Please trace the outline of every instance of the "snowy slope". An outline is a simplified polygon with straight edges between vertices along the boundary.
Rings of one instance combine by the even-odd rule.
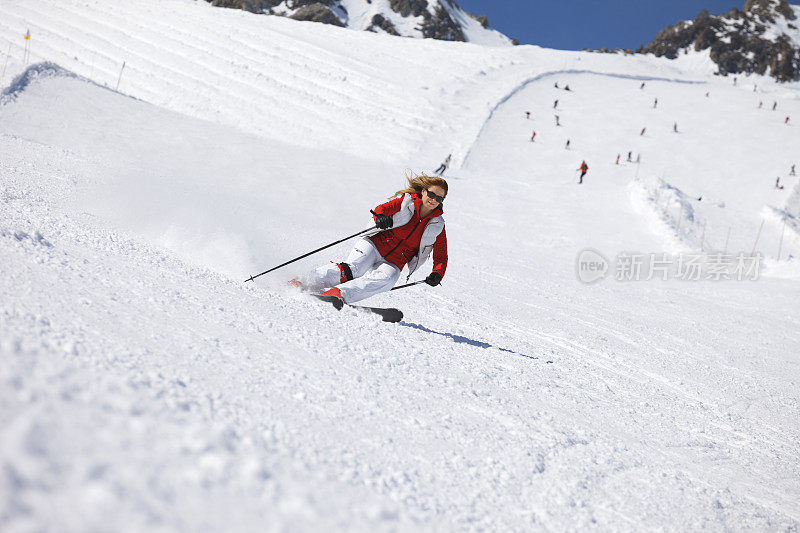
[[[6,0],[0,6],[0,47],[12,50],[5,83],[21,71],[26,31],[31,29],[30,62],[49,60],[102,85],[116,88],[129,95],[181,113],[229,125],[261,136],[309,147],[325,146],[339,151],[390,161],[402,160],[406,165],[434,165],[448,153],[472,141],[494,103],[534,73],[585,68],[579,53],[545,53],[534,47],[501,49],[426,40],[398,39],[329,26],[257,15],[183,0],[142,0],[134,4],[100,1]],[[626,69],[646,76],[651,57],[628,61],[615,57],[599,58],[594,66],[602,71]],[[699,71],[708,72],[714,65],[705,65]]]
[[[583,158],[590,164],[590,181],[605,187],[592,195],[610,193],[609,197],[594,201],[598,209],[625,212],[631,201],[654,223],[650,230],[667,233],[668,251],[693,250],[723,250],[728,238],[728,250],[751,251],[766,205],[781,211],[797,178],[786,174],[799,154],[795,144],[800,138],[784,121],[786,115],[797,116],[800,109],[795,87],[770,94],[752,93],[752,85],[733,88],[729,83],[684,81],[671,79],[648,79],[644,89],[639,89],[640,81],[614,75],[557,73],[548,75],[522,87],[496,110],[470,151],[464,167],[476,173],[499,172],[523,180],[561,184],[575,178],[575,170]],[[774,258],[779,247],[780,229],[772,228],[758,239],[757,251]],[[603,224],[589,229],[581,244],[601,242],[609,227]],[[685,207],[667,205],[669,190],[674,190],[686,203]],[[641,154],[641,166],[626,162],[629,150],[634,159]],[[785,190],[776,190],[773,186],[778,175],[784,181]],[[570,92],[553,88],[555,83],[572,87]],[[615,232],[627,240],[632,236],[621,228]],[[526,142],[533,131],[538,132],[534,143]],[[531,120],[524,119],[525,110],[533,110]],[[778,109],[771,111],[772,101],[781,101]],[[678,216],[683,218],[677,239]],[[634,218],[624,223],[623,228],[632,226]],[[797,257],[796,233],[792,250]],[[759,109],[759,101],[768,104]],[[570,150],[564,149],[570,139]]]
[[[785,230],[782,263],[772,263],[759,281],[578,282],[575,257],[586,246],[604,253],[698,250],[698,220],[705,219],[707,246],[727,249],[749,252],[765,208],[797,216],[797,177],[786,176],[800,139],[785,115],[800,116],[796,87],[757,79],[759,91],[705,75],[707,65],[518,48],[501,52],[470,45],[403,40],[220,10],[178,0],[163,3],[164,34],[142,25],[154,3],[3,2],[0,37],[18,39],[7,21],[25,10],[46,57],[62,67],[38,66],[0,97],[0,473],[0,529],[124,530],[487,530],[791,529],[800,526],[800,425],[796,261],[800,239]],[[431,169],[451,150],[455,156],[446,208],[451,260],[441,288],[414,287],[370,300],[403,308],[406,319],[395,326],[351,311],[335,312],[284,287],[285,278],[346,253],[347,243],[247,285],[241,281],[250,274],[370,225],[367,210],[402,185],[402,168]],[[257,114],[246,99],[227,109],[224,101],[244,87],[232,71],[279,71],[288,73],[273,97],[290,102],[301,89],[326,97],[302,112],[288,103]],[[68,43],[90,53],[129,47],[148,59],[117,92],[60,69],[91,77]],[[180,52],[194,48],[210,56],[207,38],[230,31],[233,21],[263,28],[255,46],[296,49],[294,60],[237,57],[241,42],[216,49],[217,75]],[[360,95],[391,121],[374,123],[349,107],[356,87],[326,92],[326,72],[359,71]],[[767,222],[757,248],[774,261],[781,226]],[[314,115],[314,127],[285,137],[259,125],[266,116],[299,128]],[[110,20],[133,39],[121,45],[91,40]],[[161,69],[183,62],[187,76],[167,87]],[[583,158],[591,165],[584,186],[576,186],[574,170]],[[375,50],[398,59],[381,74]],[[643,155],[640,166],[625,163],[627,149]],[[385,91],[387,79],[402,80],[398,91]],[[54,12],[65,21],[56,40]],[[419,115],[428,128],[400,119]],[[7,76],[25,67],[13,58]],[[219,90],[197,95],[205,82]],[[562,127],[553,124],[555,98]],[[771,188],[777,174],[786,189]]]

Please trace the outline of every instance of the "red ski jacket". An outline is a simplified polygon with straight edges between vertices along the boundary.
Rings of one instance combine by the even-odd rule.
[[[430,220],[441,215],[443,210],[441,205],[435,209],[424,219],[420,219],[420,207],[423,200],[415,194],[413,201],[415,209],[410,221],[402,226],[394,227],[376,234],[369,237],[381,255],[385,260],[401,269],[413,258],[419,254],[419,249],[422,236],[427,225]],[[443,227],[433,245],[433,261],[434,265],[432,271],[444,276],[448,260],[446,231]],[[378,214],[391,216],[400,211],[403,197],[399,197],[378,206],[373,210]]]

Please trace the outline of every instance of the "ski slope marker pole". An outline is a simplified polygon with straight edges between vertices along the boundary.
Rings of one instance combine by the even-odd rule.
[[[25,41],[25,46],[23,56],[23,62],[24,66],[27,66],[30,55],[30,38],[31,36],[29,28],[23,37]]]
[[[707,219],[704,219],[701,241],[701,252],[705,251],[704,250],[704,245],[705,233],[706,229]]]
[[[762,219],[762,221],[758,231],[757,236],[750,254],[752,256],[754,253],[764,224],[764,219]]]
[[[0,82],[2,82],[5,76],[5,74],[10,55],[11,50],[12,46],[12,43],[9,43],[9,47],[8,50],[4,64],[2,75],[0,75]]]
[[[727,249],[729,241],[729,239],[732,227],[729,226],[729,229],[727,233],[725,244],[724,253],[727,253]]]
[[[378,228],[374,226],[367,229],[329,244],[321,247],[270,269],[249,278],[245,280],[245,282],[252,281],[256,278],[273,271],[323,250],[340,243]]]
[[[124,70],[126,63],[126,61],[123,61],[120,71],[117,83],[115,89],[117,92],[120,85],[122,74]]]

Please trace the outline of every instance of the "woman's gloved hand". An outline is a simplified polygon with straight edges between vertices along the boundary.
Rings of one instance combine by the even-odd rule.
[[[437,286],[441,281],[441,276],[438,272],[433,272],[427,276],[425,280],[426,283],[431,286]]]
[[[393,225],[393,220],[391,216],[376,213],[373,209],[369,211],[375,216],[376,224],[378,228],[383,230],[391,228]]]

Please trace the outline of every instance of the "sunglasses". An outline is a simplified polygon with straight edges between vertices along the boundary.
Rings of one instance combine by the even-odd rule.
[[[445,198],[444,196],[440,196],[436,194],[431,192],[431,191],[426,189],[425,191],[428,196],[429,197],[434,200],[441,204],[444,200]]]

